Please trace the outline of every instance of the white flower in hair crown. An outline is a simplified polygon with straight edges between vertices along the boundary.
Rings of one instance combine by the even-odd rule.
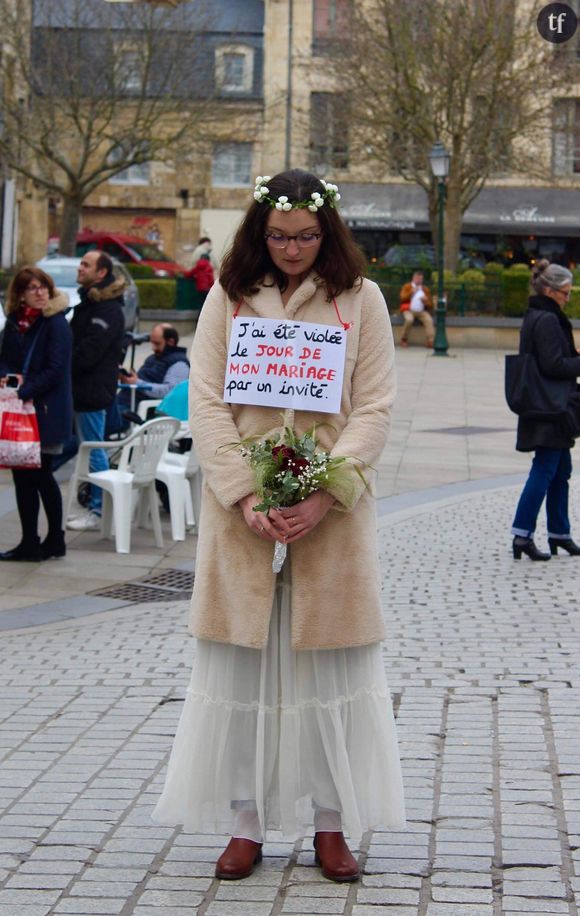
[[[270,190],[266,183],[271,180],[271,176],[257,176],[256,183],[253,197],[257,203],[268,203],[271,207],[281,211],[289,211],[293,209],[307,209],[312,212],[317,212],[326,202],[330,207],[335,208],[337,203],[341,198],[337,185],[329,183],[320,178],[321,183],[324,187],[324,193],[314,191],[307,200],[290,202],[287,196],[283,195],[276,199],[270,196]]]

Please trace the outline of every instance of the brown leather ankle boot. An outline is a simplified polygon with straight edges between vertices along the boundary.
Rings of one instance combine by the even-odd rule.
[[[255,865],[262,861],[262,844],[243,838],[233,837],[216,863],[215,874],[217,878],[228,880],[238,880],[248,877],[253,873]]]
[[[335,882],[345,882],[356,881],[360,874],[358,865],[347,845],[342,832],[319,831],[315,833],[314,843],[316,864],[320,866],[324,877]]]

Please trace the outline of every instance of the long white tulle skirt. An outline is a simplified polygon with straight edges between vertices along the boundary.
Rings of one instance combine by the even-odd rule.
[[[284,571],[278,579],[267,645],[262,651],[199,639],[191,680],[170,758],[164,789],[152,816],[157,823],[184,826],[189,832],[239,835],[240,811],[254,812],[263,838],[268,828],[281,831],[285,839],[295,839],[312,829],[314,812],[340,812],[343,830],[356,842],[368,828],[380,826],[403,827],[405,822],[403,793],[394,717],[379,644],[336,650],[293,650],[291,646],[290,586]]]

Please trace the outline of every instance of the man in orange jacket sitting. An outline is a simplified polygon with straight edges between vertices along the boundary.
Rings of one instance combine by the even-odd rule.
[[[423,272],[415,271],[410,282],[403,285],[400,292],[400,310],[403,317],[404,325],[400,340],[401,347],[408,348],[408,332],[417,317],[422,324],[426,334],[426,346],[432,349],[434,342],[434,326],[430,311],[433,307],[432,298],[428,287],[423,285]]]

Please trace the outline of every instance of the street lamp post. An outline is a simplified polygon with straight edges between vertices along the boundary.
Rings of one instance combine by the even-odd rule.
[[[437,140],[428,156],[433,176],[437,179],[438,185],[438,252],[437,256],[438,270],[438,290],[436,316],[436,330],[434,344],[434,354],[440,356],[447,356],[448,344],[446,332],[446,302],[444,290],[444,220],[446,189],[446,179],[449,175],[450,156],[442,142]]]

